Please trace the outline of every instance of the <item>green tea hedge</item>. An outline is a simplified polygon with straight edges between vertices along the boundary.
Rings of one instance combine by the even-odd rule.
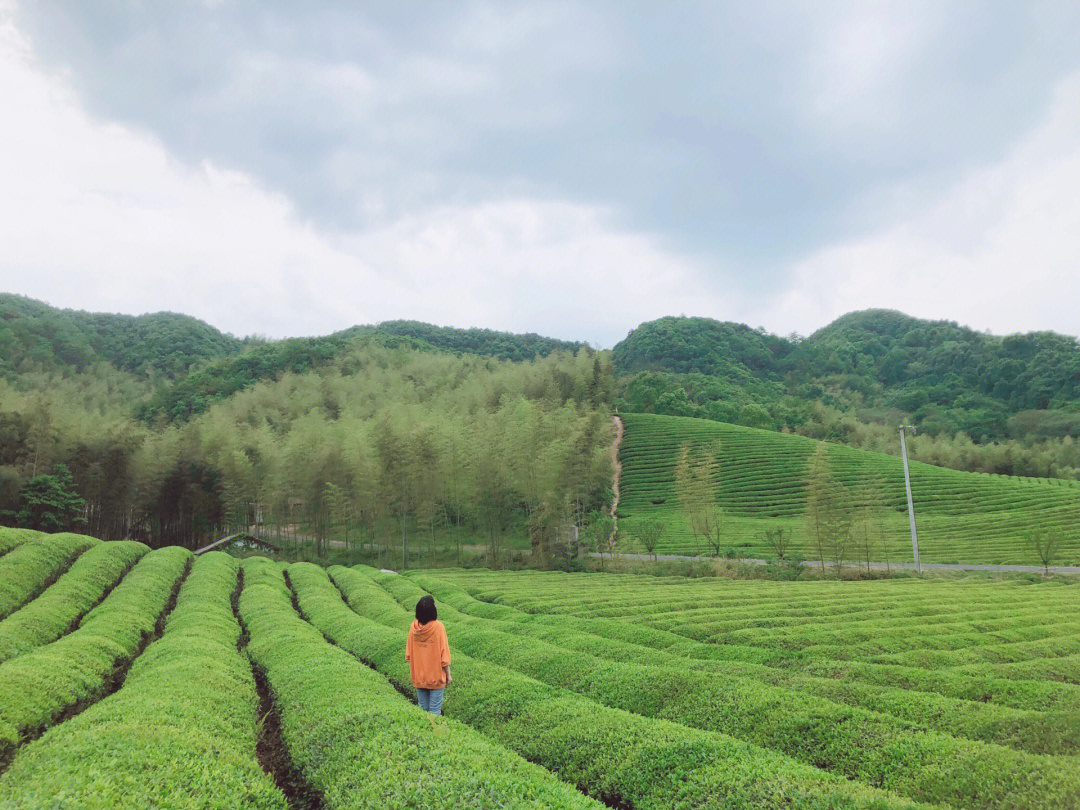
[[[0,663],[36,647],[53,641],[69,630],[84,614],[95,606],[103,597],[149,549],[141,543],[130,541],[119,541],[99,544],[84,552],[58,580],[38,597],[0,622]]]
[[[149,645],[133,664],[121,689],[23,748],[0,781],[0,807],[55,808],[60,796],[65,806],[101,810],[117,807],[223,808],[228,807],[285,810],[288,802],[256,760],[258,700],[249,662],[237,648],[240,630],[229,599],[237,583],[238,561],[222,553],[214,552],[196,558],[160,639]]]
[[[265,674],[281,717],[282,733],[293,763],[321,794],[326,808],[411,808],[434,807],[473,808],[599,808],[596,804],[542,770],[451,719],[434,721],[408,699],[399,694],[385,679],[342,650],[327,643],[321,634],[296,614],[279,567],[254,558],[244,561],[245,585],[240,597],[240,614],[250,633],[249,654]],[[297,583],[320,577],[332,589],[321,568],[302,563],[289,569]],[[398,654],[403,658],[404,638]]]
[[[779,754],[733,738],[611,708],[497,665],[455,652],[451,637],[454,680],[443,709],[606,802],[636,808],[703,807],[873,806],[882,807],[911,804],[902,799],[831,775]],[[410,678],[401,652],[411,616],[378,588],[374,581],[360,572],[335,566],[327,571],[358,616],[346,612],[337,593],[322,585],[320,606],[308,616],[335,642],[369,662],[404,689]],[[311,599],[298,581],[298,597]]]
[[[77,630],[55,641],[0,664],[0,729],[8,726],[15,729],[21,740],[47,728],[67,711],[78,709],[103,697],[116,673],[128,663],[150,635],[192,559],[191,551],[177,547],[168,547],[147,553],[112,592],[85,617]],[[0,754],[0,761],[6,760],[13,752],[11,743]]]
[[[101,542],[97,539],[79,535],[65,533],[45,536],[25,542],[0,559],[0,619],[5,618],[37,595],[85,550]]]

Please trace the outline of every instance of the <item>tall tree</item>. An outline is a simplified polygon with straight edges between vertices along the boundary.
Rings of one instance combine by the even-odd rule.
[[[809,534],[818,556],[822,572],[824,572],[826,558],[830,559],[838,569],[842,564],[850,539],[850,513],[845,502],[844,488],[833,474],[829,464],[828,445],[821,441],[809,458],[807,472],[807,503],[805,515]]]
[[[71,473],[65,465],[57,464],[51,474],[38,475],[30,479],[20,492],[18,498],[18,510],[15,516],[20,526],[27,528],[45,531],[57,531],[69,529],[78,523],[86,523],[82,513],[86,502],[75,492]]]
[[[705,541],[716,557],[720,556],[723,539],[722,529],[723,521],[723,510],[718,500],[720,443],[718,439],[695,457],[691,457],[689,442],[682,445],[675,471],[675,483],[676,493],[691,532],[697,541]]]

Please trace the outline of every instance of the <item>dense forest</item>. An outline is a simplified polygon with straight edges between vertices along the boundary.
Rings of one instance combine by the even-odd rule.
[[[755,427],[790,431],[870,449],[896,452],[895,425],[910,422],[922,431],[915,450],[923,461],[974,471],[1076,478],[1080,473],[1080,451],[1075,442],[1080,433],[1080,345],[1075,338],[1044,332],[999,337],[962,327],[952,322],[919,320],[893,311],[875,310],[848,314],[806,338],[783,338],[744,326],[701,318],[667,317],[640,325],[613,349],[613,360],[620,377],[616,407],[625,411],[701,417]]]
[[[326,336],[280,340],[236,338],[188,316],[163,313],[135,317],[60,310],[20,296],[0,295],[0,523],[83,528],[101,537],[133,536],[157,543],[197,544],[221,531],[261,523],[277,534],[301,532],[321,542],[340,536],[368,544],[410,544],[415,536],[511,542],[521,547],[557,545],[564,526],[600,527],[610,479],[611,411],[692,416],[834,440],[862,448],[897,453],[895,427],[901,421],[921,428],[910,449],[916,458],[960,470],[1080,478],[1080,355],[1076,339],[1045,332],[1001,337],[885,311],[853,312],[806,338],[777,336],[741,325],[684,316],[641,324],[610,352],[567,341],[479,329],[453,329],[404,320],[358,326]]]
[[[555,554],[569,524],[586,525],[609,498],[613,374],[609,355],[558,341],[479,330],[452,330],[402,322],[350,330],[326,337],[241,343],[206,327],[212,339],[178,341],[185,358],[201,352],[201,364],[185,376],[170,369],[167,341],[182,334],[203,337],[197,321],[169,315],[111,319],[58,310],[7,295],[3,309],[4,374],[0,374],[0,521],[52,528],[79,528],[101,538],[135,537],[154,544],[196,545],[221,532],[260,524],[275,537],[303,535],[321,544],[333,537],[400,548],[439,538],[482,539],[489,547],[516,540]],[[163,348],[159,356],[143,345],[125,345],[109,329],[129,334],[158,329],[151,344]]]

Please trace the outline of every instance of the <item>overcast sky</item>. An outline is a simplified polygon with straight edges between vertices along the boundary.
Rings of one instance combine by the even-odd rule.
[[[701,315],[804,335],[854,308],[890,307],[999,332],[1047,328],[1080,335],[1080,3],[610,3],[598,2],[472,3],[86,2],[82,0],[0,0],[0,288],[68,307],[136,313],[166,309],[192,314],[234,334],[306,335],[393,318],[536,332],[611,346],[641,321],[669,314]]]

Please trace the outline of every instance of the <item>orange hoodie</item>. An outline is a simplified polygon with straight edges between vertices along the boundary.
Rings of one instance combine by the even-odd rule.
[[[406,649],[406,659],[410,665],[411,678],[415,687],[426,689],[439,689],[446,686],[446,677],[443,668],[450,665],[450,655],[446,632],[443,624],[438,619],[422,625],[414,620],[409,632]]]

